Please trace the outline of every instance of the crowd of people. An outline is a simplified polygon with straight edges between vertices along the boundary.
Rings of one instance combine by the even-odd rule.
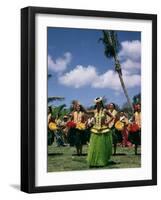
[[[141,143],[141,104],[134,104],[134,111],[133,116],[129,118],[125,112],[121,111],[117,111],[114,103],[111,103],[105,106],[104,106],[102,97],[97,97],[94,101],[95,105],[93,109],[86,109],[77,101],[73,101],[71,113],[63,116],[63,119],[57,118],[52,116],[52,111],[50,107],[48,109],[48,145],[51,145],[55,139],[57,146],[75,146],[78,157],[82,155],[83,145],[88,145],[87,163],[90,167],[101,166],[106,166],[108,163],[112,154],[112,149],[114,149],[113,154],[116,154],[117,146],[125,147],[129,148],[133,146],[135,150],[135,154],[137,154],[137,148]]]

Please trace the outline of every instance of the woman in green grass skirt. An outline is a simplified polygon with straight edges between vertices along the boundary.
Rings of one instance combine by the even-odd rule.
[[[91,129],[91,134],[89,147],[88,152],[87,161],[89,166],[92,167],[102,167],[108,165],[109,160],[112,154],[112,135],[111,131],[108,127],[108,124],[106,124],[106,119],[107,115],[110,115],[112,117],[108,111],[104,109],[102,99],[103,98],[99,97],[95,99],[96,106],[95,107],[94,113],[95,123],[93,127]]]

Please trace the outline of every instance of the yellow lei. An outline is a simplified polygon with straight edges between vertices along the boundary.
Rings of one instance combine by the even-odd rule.
[[[74,122],[77,123],[81,122],[82,118],[82,112],[79,112],[75,111],[73,115],[74,119]]]
[[[82,118],[83,114],[80,110],[80,112],[75,111],[73,115],[74,115],[74,121],[76,124],[76,128],[80,130],[85,130],[86,126],[85,128],[85,123],[80,122],[82,121]]]
[[[102,133],[106,133],[109,132],[110,129],[108,129],[107,125],[102,125],[102,119],[106,117],[105,111],[101,109],[98,113],[98,111],[95,112],[95,117],[94,115],[95,119],[95,125],[91,128],[91,132],[98,134]]]
[[[76,128],[80,130],[85,130],[86,126],[85,128],[85,123],[80,123],[82,122],[78,123],[77,122]]]

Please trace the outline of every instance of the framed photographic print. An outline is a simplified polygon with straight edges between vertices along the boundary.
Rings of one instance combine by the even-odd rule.
[[[143,14],[85,10],[33,7],[21,8],[21,190],[27,193],[93,189],[138,186],[157,185],[157,16],[153,14]]]

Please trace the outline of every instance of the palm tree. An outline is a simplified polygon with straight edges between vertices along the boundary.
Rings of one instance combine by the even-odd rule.
[[[66,99],[64,97],[56,96],[51,96],[53,97],[48,97],[48,103],[54,101],[59,100],[60,101]]]
[[[133,108],[132,104],[128,95],[127,88],[126,90],[125,84],[123,80],[121,67],[118,57],[118,53],[120,49],[120,44],[117,38],[117,33],[114,31],[107,31],[103,30],[103,38],[100,38],[100,42],[101,40],[104,45],[104,49],[105,47],[104,52],[106,57],[109,58],[113,58],[115,63],[115,70],[118,74],[121,84],[122,87],[125,95],[127,99],[127,101],[131,109],[133,110]]]

